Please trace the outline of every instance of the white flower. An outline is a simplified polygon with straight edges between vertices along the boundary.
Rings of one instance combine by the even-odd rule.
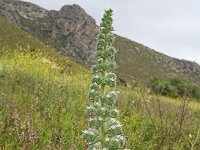
[[[107,98],[110,98],[111,96],[110,92],[109,94],[106,95]]]
[[[94,109],[94,107],[90,105],[91,106],[87,106],[86,109]]]
[[[89,128],[88,131],[88,132],[90,135],[94,135],[95,134],[93,129]]]
[[[119,123],[115,126],[119,128],[123,126],[123,125]]]
[[[91,89],[90,92],[93,93],[96,91],[93,89]]]
[[[98,120],[102,121],[104,119],[102,117],[98,117]]]
[[[100,78],[100,75],[95,75],[94,79],[95,78],[96,79]]]
[[[114,130],[115,128],[116,130],[116,125],[112,125],[110,128]]]
[[[120,140],[116,138],[115,141],[119,142]]]
[[[109,75],[116,76],[115,73],[109,72],[106,74]]]
[[[122,141],[124,140],[124,137],[121,135],[117,135],[116,138]]]
[[[124,141],[125,139],[122,135],[118,135],[114,137],[113,140],[117,142]]]
[[[88,120],[89,122],[94,121],[94,118],[89,118]]]
[[[110,94],[116,94],[114,95],[121,93],[118,91],[111,91]]]
[[[110,138],[106,137],[105,139],[108,143],[110,140]]]
[[[83,132],[84,134],[88,134],[88,130],[84,130]]]
[[[113,109],[114,112],[118,114],[119,112],[119,110],[117,109]]]
[[[100,142],[98,142],[94,144],[94,148],[92,149],[96,148],[98,149],[102,148],[102,146]]]
[[[110,118],[111,123],[121,124],[120,123],[116,118]]]
[[[102,105],[98,102],[95,102],[93,105],[96,107],[100,106]]]
[[[113,77],[110,79],[113,83],[115,80],[115,78]]]
[[[116,91],[111,91],[110,94],[116,94]]]
[[[116,123],[117,121],[117,119],[115,118],[110,118],[110,119],[112,123]]]
[[[122,123],[121,125],[117,120],[117,124],[116,125],[112,125],[111,124],[110,129],[114,129],[113,130],[117,128],[121,128],[122,127]]]
[[[94,135],[95,133],[94,134],[94,129],[90,128],[88,130],[84,130],[83,133],[85,134]]]
[[[105,111],[106,109],[107,108],[103,107],[102,106],[101,111]]]

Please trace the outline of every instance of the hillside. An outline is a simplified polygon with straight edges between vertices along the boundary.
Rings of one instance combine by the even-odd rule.
[[[40,39],[44,42],[54,47],[59,50],[64,54],[82,63],[86,63],[90,56],[94,53],[94,49],[95,45],[94,40],[97,34],[97,27],[94,19],[87,15],[83,9],[77,5],[69,6],[63,6],[59,12],[55,11],[49,11],[42,8],[36,5],[22,1],[4,0],[0,2],[0,15],[3,15],[16,25],[17,25],[25,31]]]
[[[23,52],[17,49],[5,53],[1,53],[0,66],[0,149],[6,150],[17,149],[23,149],[27,150],[38,149],[44,150],[49,149],[56,150],[60,149],[73,150],[85,150],[86,148],[82,136],[82,132],[87,125],[84,111],[88,102],[87,96],[89,85],[89,73],[80,66],[66,59],[63,64],[63,56],[56,56],[54,59],[39,51],[30,53],[26,48]],[[121,93],[117,102],[117,106],[121,111],[120,119],[124,126],[124,133],[127,140],[126,147],[130,149],[146,149],[153,150],[171,149],[190,150],[192,146],[194,150],[200,149],[200,143],[198,140],[195,142],[199,134],[200,108],[200,104],[194,101],[190,102],[183,99],[173,99],[150,94],[145,88],[138,87],[134,89],[126,88],[118,86],[117,89]],[[190,140],[195,145],[191,145],[188,140]],[[63,72],[63,65],[67,68]]]
[[[156,76],[165,77],[169,77],[178,76],[190,81],[195,81],[199,82],[200,80],[199,75],[200,77],[200,67],[197,63],[189,61],[173,58],[158,52],[143,45],[125,38],[117,36],[116,40],[115,45],[119,50],[117,57],[117,61],[119,65],[118,72],[119,77],[123,79],[125,79],[129,81],[134,80],[138,80],[147,83],[151,77]]]
[[[2,16],[0,19],[0,106],[0,149],[5,150],[11,150],[20,149],[28,150],[37,149],[46,150],[50,149],[55,150],[85,150],[86,148],[82,136],[82,132],[87,126],[85,115],[85,111],[88,101],[87,97],[88,93],[90,76],[89,71],[79,64],[73,61],[47,46],[31,35],[17,27]],[[147,89],[139,86],[134,89],[118,86],[116,90],[120,91],[117,106],[121,111],[120,119],[124,126],[124,132],[126,139],[126,147],[131,150],[138,149],[160,150],[165,149],[196,150],[200,150],[200,142],[198,139],[200,132],[199,126],[200,120],[200,104],[192,99],[188,100],[180,98],[174,99],[151,94]],[[119,37],[116,43],[119,48],[126,49],[135,47],[144,46],[126,39]],[[125,66],[126,61],[133,63],[131,59],[124,58],[121,63],[118,56],[118,62]],[[130,53],[123,53],[123,51],[119,51],[119,56],[136,54],[135,50]],[[152,57],[156,53],[152,50]],[[143,55],[138,52],[138,56]],[[147,78],[145,76],[140,78]]]
[[[14,49],[18,47],[19,46],[26,48],[29,44],[31,47],[31,49],[41,48],[44,47],[44,44],[43,44],[36,39],[16,26],[14,25],[9,21],[5,18],[1,16],[0,17],[0,49],[6,48],[7,49]]]
[[[98,33],[98,27],[95,22],[95,20],[84,11],[80,6],[76,5],[66,5],[62,7],[59,11],[51,10],[50,11],[33,4],[21,1],[4,0],[0,2],[0,15],[4,16],[10,20],[20,28],[38,38],[44,42],[47,43],[61,52],[65,55],[83,64],[91,65],[93,61],[93,57],[95,49],[95,38]],[[125,81],[129,82],[133,80],[137,80],[147,83],[152,76],[170,77],[168,76],[180,76],[188,80],[192,81],[199,82],[200,70],[200,66],[194,62],[172,58],[149,48],[143,45],[125,38],[118,36],[115,45],[115,46],[119,51],[117,58],[117,62],[119,66],[117,73],[120,78]]]

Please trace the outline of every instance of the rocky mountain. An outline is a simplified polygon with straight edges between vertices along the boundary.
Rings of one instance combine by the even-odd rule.
[[[95,44],[95,38],[98,32],[98,27],[97,27],[94,19],[88,15],[86,13],[80,6],[76,5],[69,6],[69,5],[64,6],[58,11],[53,10],[49,11],[38,6],[37,5],[21,1],[11,0],[0,0],[0,15],[4,16],[12,22],[21,28],[25,31],[31,34],[36,37],[37,37],[56,48],[64,54],[73,58],[82,63],[87,63],[87,60],[91,60],[91,57],[94,52]]]
[[[19,27],[25,31],[36,37],[42,41],[47,43],[61,52],[65,55],[79,62],[84,64],[91,65],[93,61],[93,57],[95,50],[96,41],[95,39],[98,32],[98,27],[95,22],[95,20],[84,11],[80,6],[76,5],[66,5],[62,7],[59,11],[51,10],[47,10],[36,5],[31,3],[21,1],[13,0],[0,0],[0,15],[5,17]],[[199,82],[200,72],[200,67],[197,63],[189,61],[176,59],[165,55],[149,48],[143,45],[120,36],[116,35],[116,39],[115,46],[119,51],[117,55],[117,62],[119,66],[117,70],[118,75],[124,82],[129,81],[135,80],[139,80],[143,82],[148,82],[149,78],[153,76],[169,77],[170,76],[180,76],[186,79]]]

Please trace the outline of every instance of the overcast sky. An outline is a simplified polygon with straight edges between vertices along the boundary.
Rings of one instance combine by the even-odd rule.
[[[115,32],[120,35],[128,38],[135,41],[143,44],[151,48],[161,52],[170,56],[193,61],[200,63],[200,0],[23,0],[37,4],[47,9],[51,9],[58,10],[64,5],[73,4],[79,4],[90,15],[99,23],[104,11],[104,9],[111,8],[114,10],[114,21]]]

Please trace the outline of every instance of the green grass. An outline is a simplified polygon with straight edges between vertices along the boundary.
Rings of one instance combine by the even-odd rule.
[[[1,52],[0,66],[0,147],[5,150],[14,149],[61,149],[80,150],[84,149],[84,142],[82,139],[82,130],[86,128],[87,122],[84,113],[85,108],[88,102],[87,95],[89,84],[90,75],[88,71],[81,66],[58,54],[55,56],[53,52],[44,53],[42,50],[34,52],[19,50],[11,52],[7,51]],[[117,87],[121,93],[117,105],[118,108],[122,110],[121,120],[124,125],[125,134],[127,139],[127,148],[140,150],[145,149],[153,150],[158,149],[190,149],[191,147],[189,140],[195,141],[199,128],[200,112],[200,104],[194,101],[190,102],[179,99],[173,99],[150,94],[143,88],[138,87],[134,89],[122,87]],[[196,150],[200,148],[199,140],[194,147]],[[187,109],[182,109],[184,102],[186,102]]]
[[[86,149],[82,136],[82,130],[86,128],[87,122],[84,113],[85,108],[88,104],[87,94],[88,94],[90,74],[88,70],[83,66],[61,55],[54,50],[49,48],[37,40],[13,25],[3,18],[0,18],[0,42],[1,40],[0,51],[0,149],[4,150],[21,149],[31,150],[38,149],[59,149],[82,150]],[[194,100],[174,99],[150,94],[146,88],[138,86],[134,89],[119,86],[117,87],[121,94],[117,103],[117,107],[122,111],[120,120],[124,125],[124,131],[127,141],[126,147],[132,150],[192,150],[200,150],[200,141],[198,135],[200,120],[200,104]],[[138,75],[143,75],[141,71]]]
[[[18,48],[16,47],[21,47],[26,48],[29,44],[30,48],[30,49],[34,50],[40,48],[40,49],[44,47],[45,45],[27,33],[23,31],[19,28],[14,25],[6,19],[5,18],[0,16],[0,44],[0,49],[10,49],[10,50]]]
[[[88,74],[86,70],[82,69],[77,65],[66,59],[66,65],[68,69],[64,71],[56,62],[50,61],[47,56],[33,54],[17,53],[7,55],[0,60],[1,68],[0,77],[0,99],[1,103],[0,107],[1,112],[0,141],[0,147],[7,149],[17,149],[26,144],[31,147],[31,149],[37,148],[42,149],[48,149],[48,146],[57,148],[64,143],[65,150],[67,148],[76,146],[78,150],[83,144],[81,137],[84,121],[84,107],[88,81]],[[35,133],[33,143],[28,142],[33,133]],[[30,122],[30,126],[26,124]],[[23,135],[25,131],[27,135]],[[31,130],[29,134],[28,130]]]

